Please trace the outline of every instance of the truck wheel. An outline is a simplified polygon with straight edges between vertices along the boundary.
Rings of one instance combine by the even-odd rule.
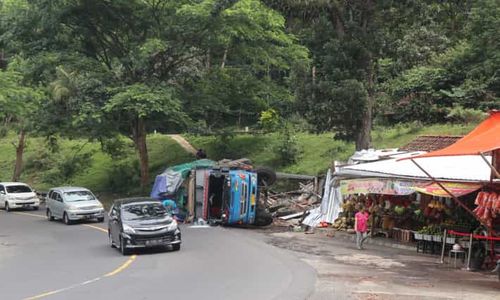
[[[269,186],[275,183],[277,178],[275,171],[270,168],[264,167],[258,167],[253,170],[257,173],[258,181],[258,185],[261,186],[265,186],[263,185]]]
[[[10,212],[11,210],[9,206],[9,203],[7,202],[5,202],[5,210],[6,212]]]

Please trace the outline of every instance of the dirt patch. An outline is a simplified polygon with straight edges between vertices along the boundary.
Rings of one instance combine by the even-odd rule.
[[[371,265],[380,268],[387,269],[397,267],[405,267],[405,264],[396,261],[392,259],[389,259],[378,256],[365,254],[355,254],[351,255],[335,256],[336,260],[344,263],[360,265]]]
[[[168,136],[175,141],[185,150],[190,153],[194,155],[196,155],[197,151],[185,138],[180,135],[174,134]]]

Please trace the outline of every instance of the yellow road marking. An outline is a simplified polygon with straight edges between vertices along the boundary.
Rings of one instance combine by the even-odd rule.
[[[101,280],[101,279],[113,276],[123,271],[130,266],[130,265],[137,257],[136,255],[132,255],[120,266],[114,270],[100,277],[97,277],[93,279],[85,281],[81,283],[75,284],[68,287],[43,293],[41,294],[26,298],[23,300],[33,300],[40,299],[46,297],[65,291],[92,283]],[[13,212],[13,214],[23,215],[41,218],[45,218],[45,216],[37,214],[28,213],[22,212]],[[108,233],[108,231],[101,227],[88,224],[81,224],[84,226],[98,230],[105,233]]]
[[[113,276],[121,272],[127,268],[136,258],[136,255],[132,255],[126,262],[119,267],[113,271],[104,275],[104,277],[108,277]]]
[[[37,214],[28,213],[22,212],[11,212],[14,214],[30,216],[35,217],[41,218],[45,218],[45,216]],[[82,224],[80,225],[84,226],[98,230],[105,233],[108,233],[108,231],[104,228],[98,226],[87,224]]]
[[[87,224],[81,224],[84,226],[98,230],[105,233],[108,233],[108,231],[104,228],[98,226]]]
[[[57,293],[61,291],[58,290],[57,291],[53,291],[45,293],[35,296],[23,299],[26,300],[33,300],[38,299],[52,295]]]
[[[34,296],[23,299],[26,300],[34,300],[39,299],[56,294],[75,288],[83,286],[100,280],[104,278],[113,276],[121,272],[125,269],[136,259],[136,255],[132,255],[131,257],[119,267],[113,271],[104,275],[104,276],[93,278],[95,279],[88,280],[84,282],[72,285],[68,287],[59,289],[57,290],[47,292]]]
[[[35,217],[41,218],[45,218],[45,216],[43,215],[29,213],[21,212],[11,212],[14,214],[23,215]]]

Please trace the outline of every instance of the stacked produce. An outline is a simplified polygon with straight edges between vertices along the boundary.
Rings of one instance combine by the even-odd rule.
[[[435,218],[436,219],[440,219],[443,215],[444,211],[447,215],[450,215],[451,213],[450,209],[442,202],[438,200],[432,200],[427,206],[424,210],[423,214],[424,214],[425,217]]]
[[[491,227],[492,221],[496,216],[500,214],[500,195],[494,192],[479,192],[474,203],[478,206],[473,211],[476,216],[483,222],[488,226]]]
[[[347,222],[347,218],[345,217],[341,217],[336,220],[332,226],[336,229],[339,230],[347,230],[348,226]]]

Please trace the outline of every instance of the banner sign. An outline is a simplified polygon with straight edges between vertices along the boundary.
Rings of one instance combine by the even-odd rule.
[[[459,197],[473,192],[481,188],[482,184],[466,183],[444,182],[440,183],[454,195],[454,196]],[[418,192],[435,196],[452,198],[447,192],[445,192],[437,183],[432,183],[423,187],[415,187],[414,190]]]
[[[428,184],[428,182],[408,181],[395,180],[379,179],[353,179],[351,180],[342,180],[340,183],[341,192],[343,195],[348,194],[375,194],[398,195],[409,195],[415,193],[415,187],[422,187]]]

